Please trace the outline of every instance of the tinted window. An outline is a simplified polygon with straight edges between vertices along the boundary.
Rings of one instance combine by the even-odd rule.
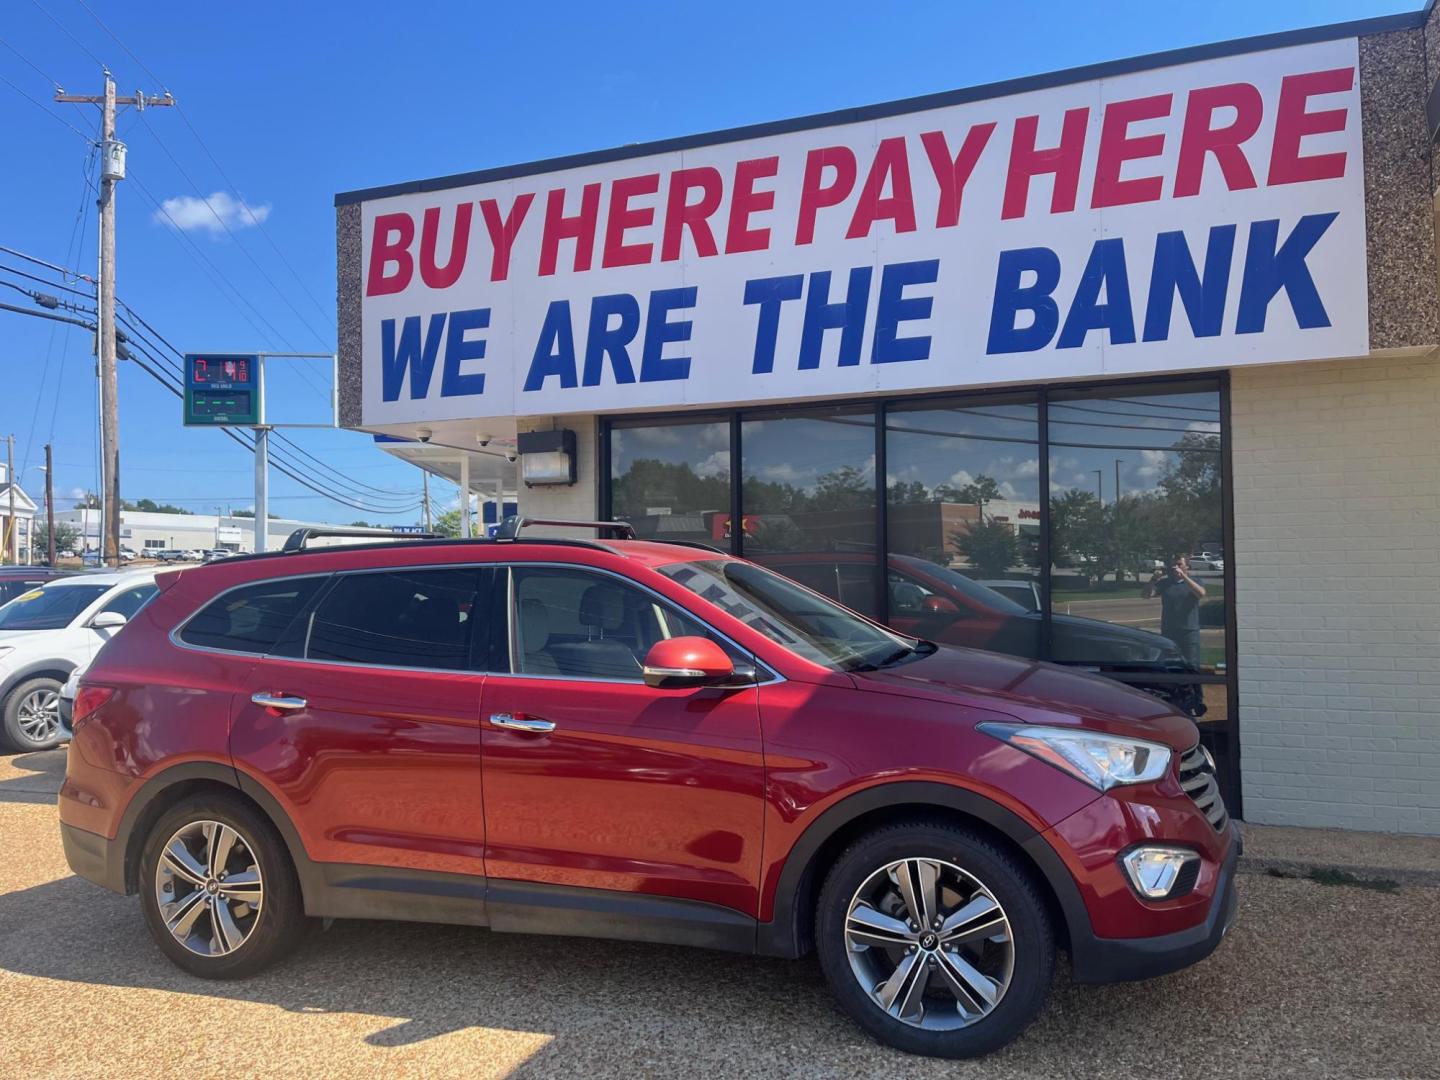
[[[611,498],[613,515],[631,523],[640,537],[667,540],[690,540],[727,545],[730,532],[730,444],[728,420],[687,419],[654,424],[616,425],[611,436]]]
[[[53,585],[21,594],[0,608],[0,630],[22,630],[55,629],[66,627],[79,614],[108,590],[109,585]]]
[[[17,596],[37,588],[42,585],[44,581],[11,580],[7,581],[0,581],[0,604],[7,602]]]
[[[158,591],[158,587],[152,583],[147,583],[123,591],[110,599],[103,607],[101,611],[118,613],[130,620]]]
[[[581,570],[518,567],[514,569],[516,613],[515,671],[524,674],[581,677],[640,682],[644,658],[653,644],[662,639],[681,636],[715,637],[704,625],[647,592],[606,575]],[[734,659],[749,662],[726,643],[716,640]]]
[[[306,605],[325,578],[319,576],[257,583],[225,593],[204,608],[188,622],[179,636],[182,641],[191,645],[249,653],[266,653],[271,651],[297,613]]]
[[[472,567],[428,570],[402,570],[341,576],[316,609],[310,627],[306,658],[391,666],[460,670],[469,669],[468,648],[480,572]]]

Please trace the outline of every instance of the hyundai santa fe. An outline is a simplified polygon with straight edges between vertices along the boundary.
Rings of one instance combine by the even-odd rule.
[[[1194,723],[1158,699],[1093,675],[1004,655],[944,646],[884,628],[767,568],[696,546],[633,540],[623,524],[597,523],[601,540],[537,540],[512,519],[495,541],[425,540],[291,550],[158,575],[159,592],[101,652],[80,681],[60,813],[64,848],[74,871],[119,893],[135,893],[159,950],[199,977],[243,977],[288,954],[317,918],[407,919],[699,946],[794,958],[815,950],[839,1006],[879,1040],[911,1052],[957,1057],[983,1054],[1012,1040],[1043,1007],[1058,949],[1081,983],[1139,979],[1175,970],[1210,954],[1234,918],[1237,838]]]

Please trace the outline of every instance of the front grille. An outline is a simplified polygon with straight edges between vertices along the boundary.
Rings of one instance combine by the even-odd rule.
[[[1217,832],[1225,828],[1228,818],[1211,760],[1201,745],[1197,745],[1181,757],[1179,772],[1180,785],[1202,811],[1209,822]]]

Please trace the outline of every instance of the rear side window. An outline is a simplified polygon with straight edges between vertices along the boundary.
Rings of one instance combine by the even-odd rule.
[[[418,569],[351,574],[340,576],[315,610],[309,629],[305,658],[373,665],[468,671],[470,635],[477,621],[476,601],[481,572],[474,568]]]
[[[111,598],[101,611],[118,613],[129,619],[133,618],[138,612],[158,591],[158,587],[151,582],[124,591]]]
[[[305,607],[325,579],[320,576],[257,583],[227,592],[206,606],[187,623],[179,635],[181,641],[189,645],[239,652],[263,654],[271,651],[295,616]]]

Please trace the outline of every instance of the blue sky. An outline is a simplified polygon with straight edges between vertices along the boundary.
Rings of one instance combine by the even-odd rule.
[[[0,245],[94,273],[94,196],[85,189],[86,142],[14,89],[48,104],[52,78],[74,93],[100,92],[99,60],[115,72],[121,92],[172,90],[184,108],[121,116],[131,172],[118,197],[118,296],[180,350],[332,351],[334,347],[334,192],[880,101],[1207,42],[1416,9],[1421,3],[1354,0],[1213,0],[1205,5],[1114,2],[1103,6],[1068,3],[731,3],[716,5],[546,3],[272,3],[184,5],[171,11],[108,0],[10,0],[0,35],[0,115],[7,151],[0,175]],[[93,365],[87,333],[0,311],[0,434],[15,433],[17,474],[33,493],[43,488],[42,444],[55,445],[57,504],[98,483]],[[206,512],[251,504],[252,458],[217,432],[181,428],[179,402],[132,365],[121,364],[122,491]],[[419,472],[371,449],[368,437],[342,432],[295,432],[290,437],[348,480],[362,511],[312,494],[284,476],[272,480],[272,513],[322,520],[414,521],[417,508],[385,515],[380,506],[419,505]],[[85,134],[94,131],[97,113],[91,106],[46,105]],[[197,197],[215,194],[234,236],[221,231]],[[146,195],[168,205],[184,233],[156,219]],[[297,394],[316,401],[314,388],[291,380]],[[86,2],[129,51],[98,26]],[[4,303],[30,304],[10,288]]]

